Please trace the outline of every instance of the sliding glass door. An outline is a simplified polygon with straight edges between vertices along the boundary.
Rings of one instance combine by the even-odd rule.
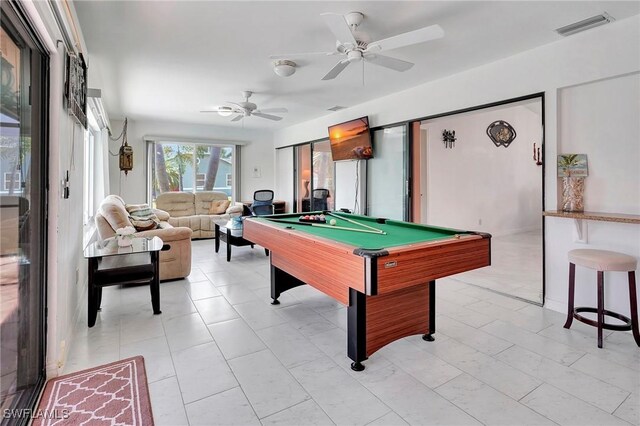
[[[46,211],[46,183],[47,169],[45,104],[48,60],[32,32],[13,3],[1,2],[0,52],[1,56],[0,127],[0,239],[0,404],[7,423],[25,423],[24,411],[12,411],[33,407],[44,380],[45,344],[45,311]]]
[[[367,162],[367,215],[399,220],[408,220],[407,202],[408,192],[408,178],[406,174],[408,160],[407,149],[407,126],[403,125],[381,129],[373,131],[373,143],[374,157]]]
[[[331,149],[329,139],[315,142],[294,146],[295,170],[295,188],[296,198],[295,203],[297,212],[304,212],[320,210],[334,210],[335,177],[335,168],[331,153]]]

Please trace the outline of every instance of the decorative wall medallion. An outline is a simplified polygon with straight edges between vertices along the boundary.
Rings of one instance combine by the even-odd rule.
[[[517,136],[515,129],[508,123],[506,121],[498,120],[489,125],[486,132],[489,137],[497,147],[503,146],[504,148],[508,147],[511,143]]]

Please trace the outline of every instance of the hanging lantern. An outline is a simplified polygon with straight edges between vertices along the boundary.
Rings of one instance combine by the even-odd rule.
[[[125,172],[126,176],[131,169],[132,171],[133,165],[133,151],[132,147],[127,144],[126,139],[119,149],[119,166],[120,170]]]
[[[133,151],[132,147],[128,145],[127,138],[127,134],[128,120],[126,117],[125,119],[122,132],[120,136],[113,140],[117,140],[122,136],[122,142],[121,146],[119,150],[119,167],[122,172],[123,170],[126,176],[133,167]]]

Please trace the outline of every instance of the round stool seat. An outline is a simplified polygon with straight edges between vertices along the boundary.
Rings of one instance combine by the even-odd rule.
[[[599,271],[619,271],[624,272],[631,271],[635,271],[637,267],[637,260],[635,257],[621,253],[606,250],[586,249],[575,249],[568,252],[569,262],[584,267]]]

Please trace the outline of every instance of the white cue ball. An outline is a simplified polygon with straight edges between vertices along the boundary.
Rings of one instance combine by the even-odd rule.
[[[336,219],[331,219],[329,223],[330,223],[331,226],[335,226],[337,223]]]

